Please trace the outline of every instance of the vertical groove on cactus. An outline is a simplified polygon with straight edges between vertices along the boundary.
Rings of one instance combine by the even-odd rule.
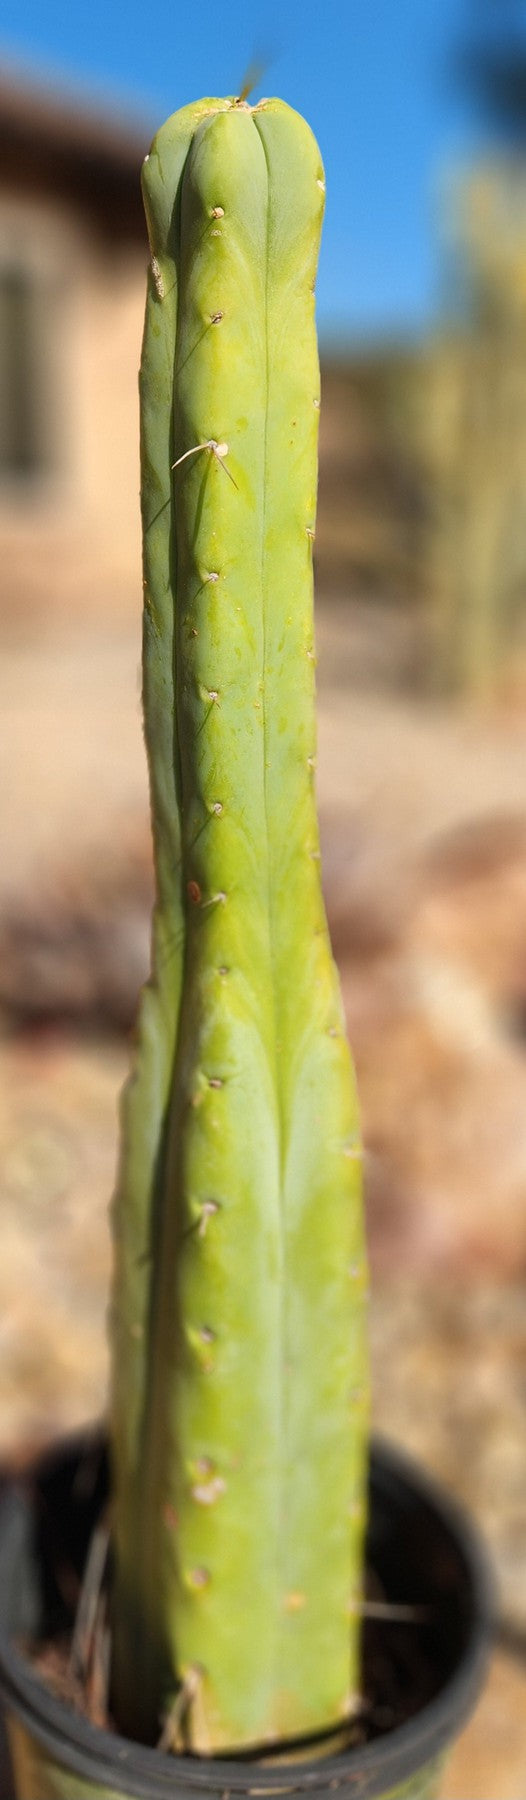
[[[120,1175],[115,1210],[113,1445],[115,1478],[114,1707],[122,1728],[150,1740],[181,1682],[190,1696],[181,1729],[188,1746],[203,1753],[319,1731],[352,1712],[358,1681],[358,1605],[364,1520],[365,1400],[364,1277],[355,1098],[321,895],[313,771],[315,737],[312,590],[319,387],[313,294],[325,186],[317,146],[303,120],[280,102],[204,101],[169,120],[155,141],[143,176],[152,254],[141,376],[145,601],[144,698],[157,876],[153,976],[141,1006],[135,1073],[125,1095]]]
[[[279,1263],[277,1273],[278,1312],[277,1325],[279,1347],[278,1358],[280,1373],[276,1398],[276,1426],[278,1457],[281,1473],[277,1498],[276,1537],[276,1590],[286,1592],[283,1564],[284,1534],[283,1505],[283,1460],[286,1432],[283,1368],[285,1361],[285,1285],[287,1279],[283,1195],[284,1124],[282,1091],[277,1051],[279,1006],[277,993],[273,887],[270,854],[270,814],[267,771],[270,750],[268,725],[269,641],[266,584],[266,539],[269,468],[268,463],[270,390],[269,305],[270,243],[270,212],[267,198],[264,273],[264,320],[265,406],[262,437],[263,443],[263,504],[261,542],[261,589],[263,642],[262,655],[263,788],[266,843],[267,847],[267,897],[269,940],[269,960],[272,988],[273,1064],[277,1103],[279,1187],[278,1250]],[[268,161],[262,137],[268,191],[270,187]]]

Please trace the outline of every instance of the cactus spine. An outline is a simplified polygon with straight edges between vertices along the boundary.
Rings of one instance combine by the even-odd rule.
[[[144,698],[157,876],[152,979],[142,998],[134,1074],[124,1095],[121,1165],[115,1209],[113,1437],[115,1504],[113,1707],[123,1730],[152,1740],[181,1683],[182,1742],[202,1754],[320,1731],[352,1712],[357,1689],[366,1417],[364,1276],[357,1121],[350,1063],[321,895],[314,779],[315,748],[312,571],[319,385],[313,294],[325,186],[318,148],[306,123],[283,103],[206,100],[173,116],[156,137],[143,176],[152,255],[141,372],[144,563]]]

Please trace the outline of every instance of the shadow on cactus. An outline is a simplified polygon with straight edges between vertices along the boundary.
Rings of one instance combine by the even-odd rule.
[[[314,783],[315,751],[312,556],[316,503],[319,378],[314,316],[314,285],[324,201],[324,175],[317,145],[306,123],[284,103],[204,100],[171,117],[155,139],[142,177],[152,252],[140,381],[144,555],[144,705],[157,881],[152,976],[141,1001],[134,1067],[123,1101],[120,1173],[114,1212],[116,1267],[112,1312],[114,1543],[112,1708],[121,1731],[154,1744],[166,1719],[166,1744],[207,1754],[318,1734],[350,1717],[358,1704],[367,1412],[360,1152],[352,1072],[322,899]]]

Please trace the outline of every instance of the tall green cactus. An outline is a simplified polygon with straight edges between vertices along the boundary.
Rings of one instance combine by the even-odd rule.
[[[319,1732],[352,1712],[359,1681],[359,1625],[367,1406],[359,1142],[351,1067],[321,894],[314,779],[315,746],[312,576],[319,386],[313,295],[325,183],[317,145],[303,119],[277,99],[250,106],[228,99],[203,101],[174,115],[158,134],[144,168],[144,193],[152,252],[141,372],[144,563],[144,699],[157,877],[152,978],[142,998],[134,1073],[124,1095],[121,1166],[115,1210],[113,1435],[115,1545],[113,1707],[122,1729],[151,1741],[182,1683],[182,1740],[201,1754]]]

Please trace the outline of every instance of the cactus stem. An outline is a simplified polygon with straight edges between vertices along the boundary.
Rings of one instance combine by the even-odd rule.
[[[125,1105],[123,1152],[116,1207],[116,1335],[114,1361],[115,1561],[112,1709],[120,1730],[152,1744],[162,1708],[170,1747],[203,1756],[314,1733],[338,1719],[357,1678],[359,1630],[343,1617],[344,1601],[358,1590],[363,1514],[350,1526],[347,1512],[364,1479],[363,1278],[351,1285],[347,1270],[360,1257],[359,1166],[342,1152],[356,1141],[352,1077],[319,882],[316,819],[312,578],[319,385],[312,292],[323,203],[320,154],[305,124],[278,100],[247,108],[228,98],[185,109],[164,126],[146,170],[145,193],[152,254],[141,375],[145,605],[144,690],[157,875],[153,977],[144,994],[138,1057]],[[132,1342],[130,1321],[144,1321],[144,1345]],[[237,500],[216,477],[213,461],[225,469]],[[216,601],[206,595],[207,582],[221,582]]]

